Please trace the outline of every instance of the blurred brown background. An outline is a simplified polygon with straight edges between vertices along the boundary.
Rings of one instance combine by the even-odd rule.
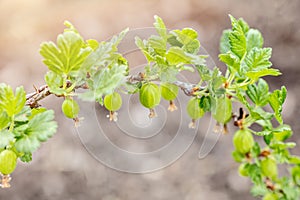
[[[300,144],[299,106],[300,76],[299,58],[300,52],[300,0],[259,0],[255,1],[239,0],[137,0],[67,0],[63,1],[55,0],[0,0],[0,82],[4,82],[13,86],[24,85],[27,91],[32,91],[32,85],[43,85],[43,75],[47,69],[41,62],[41,57],[38,52],[39,46],[42,41],[55,40],[57,35],[63,31],[63,21],[67,19],[74,24],[85,38],[94,38],[98,40],[104,40],[119,32],[126,27],[139,28],[152,26],[154,14],[163,17],[168,28],[180,28],[188,26],[198,30],[201,43],[215,61],[217,61],[219,38],[223,29],[231,27],[228,17],[229,13],[236,17],[242,17],[253,27],[257,28],[262,32],[265,39],[265,46],[273,47],[273,54],[272,61],[274,66],[282,71],[283,75],[279,78],[268,78],[272,89],[278,88],[282,85],[286,85],[289,93],[285,105],[284,118],[293,128],[295,133],[292,139]],[[200,200],[204,199],[215,200],[249,200],[254,199],[249,193],[250,184],[248,180],[239,176],[236,171],[237,165],[232,160],[230,152],[233,148],[231,142],[231,136],[222,137],[212,152],[203,160],[197,160],[197,154],[204,135],[200,133],[191,148],[174,164],[158,172],[142,175],[135,175],[118,172],[105,167],[92,158],[85,150],[76,136],[72,122],[62,117],[58,103],[62,101],[52,98],[44,101],[44,105],[55,109],[59,126],[58,133],[35,154],[32,164],[20,164],[13,175],[12,188],[5,190],[0,189],[0,199],[23,200],[79,200],[83,199],[120,200],[163,200],[167,199],[178,200]],[[299,147],[293,151],[300,156]],[[220,63],[216,62],[220,67],[225,68]]]

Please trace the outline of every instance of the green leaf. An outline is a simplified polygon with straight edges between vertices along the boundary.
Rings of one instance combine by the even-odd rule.
[[[272,53],[272,49],[270,48],[258,48],[256,47],[250,50],[250,51],[245,58],[245,62],[249,69],[254,69],[256,68],[261,69],[265,69],[271,66],[272,64],[269,60],[271,57]]]
[[[250,52],[250,50],[254,48],[254,47],[258,48],[262,48],[264,41],[262,35],[258,30],[255,29],[251,29],[247,32],[246,36],[247,44],[247,51]]]
[[[200,103],[199,104],[200,108],[201,108],[205,111],[203,112],[207,112],[211,110],[211,98],[208,96],[202,96],[200,99]]]
[[[134,83],[134,84],[126,82],[124,85],[125,90],[127,94],[133,94],[138,92],[141,86],[140,87],[141,83],[140,82]]]
[[[165,57],[159,55],[155,55],[154,58],[155,58],[156,66],[161,67],[159,66],[168,65],[167,61],[166,61]]]
[[[269,68],[271,69],[265,69],[257,71],[251,71],[246,73],[246,76],[250,78],[251,80],[252,78],[252,82],[256,82],[260,77],[269,76],[267,75],[273,76],[277,76],[281,75],[281,72],[277,69]]]
[[[253,156],[256,157],[258,157],[260,155],[261,151],[261,149],[258,143],[256,141],[255,144],[252,149],[252,151],[251,151]]]
[[[293,181],[298,185],[300,185],[300,166],[296,166],[291,169],[291,174],[293,178]]]
[[[171,35],[172,34],[177,37],[177,40],[184,45],[185,45],[196,39],[197,39],[198,35],[198,34],[194,29],[190,28],[185,28],[181,30],[175,30],[171,31]]]
[[[232,154],[232,156],[235,161],[240,163],[241,162],[242,162],[245,157],[244,154],[241,153],[237,151],[233,151]]]
[[[62,34],[58,35],[57,40],[57,45],[52,42],[45,42],[41,44],[40,54],[44,57],[43,63],[48,66],[49,70],[50,70],[57,74],[61,74],[70,75],[74,76],[80,68],[82,64],[91,52],[92,49],[89,47],[85,47],[85,44],[81,37],[78,33],[71,31],[67,31]]]
[[[191,60],[192,59],[185,54],[185,53],[181,48],[177,47],[171,47],[168,51],[166,55],[166,58],[169,64],[172,65],[185,64],[189,64]]]
[[[286,95],[287,91],[285,87],[283,85],[281,89],[282,90],[276,90],[272,93],[270,94],[269,99],[269,103],[273,110],[276,118],[279,123],[282,124],[283,122],[281,114],[282,110],[282,106],[286,98]]]
[[[293,148],[292,146],[296,144],[289,144],[285,145],[285,143],[281,142],[278,143],[277,141],[272,141],[271,145],[270,143],[269,145],[272,150],[273,148],[273,154],[275,159],[280,163],[290,163],[290,154],[288,148]],[[289,146],[291,147],[288,147]]]
[[[240,70],[240,63],[239,58],[235,55],[231,53],[228,53],[224,54],[219,54],[219,58],[221,62],[225,63],[227,66],[232,67],[235,71],[239,72]]]
[[[229,40],[231,47],[231,51],[241,59],[245,55],[246,51],[246,39],[244,34],[241,29],[235,31],[234,32],[233,30],[229,36]]]
[[[104,68],[99,70],[87,81],[90,91],[83,93],[78,95],[80,99],[87,101],[92,101],[99,100],[104,95],[113,93],[114,90],[118,87],[125,82],[125,75],[127,72],[127,67],[128,66],[115,64],[109,68]]]
[[[273,129],[273,126],[270,120],[256,120],[255,123],[256,123],[263,127],[264,129],[271,130]]]
[[[245,22],[243,18],[239,18],[237,22],[238,22],[238,24],[242,29],[245,35],[246,34],[247,34],[249,30],[249,26],[246,21]],[[236,25],[235,27],[234,25],[233,30],[235,30]]]
[[[251,177],[252,182],[256,184],[257,185],[263,184],[262,183],[262,173],[260,167],[256,164],[251,164],[251,166],[250,164],[248,168],[250,179]]]
[[[206,74],[202,76],[200,75],[203,80],[207,80],[208,82],[208,90],[210,91],[210,95],[213,97],[215,96],[219,96],[219,97],[224,95],[226,91],[223,87],[221,87],[224,82],[225,82],[225,78],[222,74],[220,70],[216,67],[212,70],[214,71],[210,71],[204,72],[208,74]],[[207,68],[205,67],[203,68],[198,68],[198,70],[207,70]],[[212,98],[211,100],[212,106],[214,102]]]
[[[166,52],[166,41],[161,38],[161,37],[154,35],[152,35],[148,40],[148,45],[151,46],[158,55],[164,56]]]
[[[30,136],[35,136],[39,141],[44,142],[48,140],[49,138],[53,136],[57,129],[57,124],[54,120],[54,111],[52,110],[47,110],[47,111],[36,114],[34,116],[28,123],[29,129],[28,131]]]
[[[6,147],[6,146],[10,144],[10,142],[14,141],[14,134],[10,132],[7,130],[4,130],[0,131],[0,149],[2,149]]]
[[[220,45],[219,49],[221,54],[225,54],[229,52],[230,51],[230,47],[229,36],[231,32],[231,30],[229,29],[225,30],[224,30],[221,37],[220,41]]]
[[[0,109],[4,110],[7,114],[10,118],[11,117],[16,114],[17,114],[22,110],[25,105],[26,99],[26,94],[22,86],[16,88],[15,95],[13,92],[12,88],[9,86],[5,84],[0,84]]]
[[[65,27],[64,32],[73,32],[79,34],[78,30],[77,30],[73,24],[67,20],[66,21],[65,19],[64,24],[66,28]]]
[[[262,196],[268,192],[268,190],[265,185],[266,184],[256,184],[258,185],[254,185],[251,189],[251,194],[254,196]]]
[[[167,39],[167,30],[165,25],[163,21],[159,16],[155,15],[154,17],[155,21],[154,24],[153,24],[156,29],[157,32],[163,39],[164,40],[166,41]]]
[[[53,121],[54,117],[54,111],[52,110],[47,110],[41,109],[35,111],[29,121],[28,124],[24,124],[14,129],[14,133],[18,138],[15,144],[16,149],[20,152],[29,153],[31,153],[35,151],[39,148],[40,144],[40,142],[44,142],[54,135],[53,134],[56,132],[57,126],[57,122]]]
[[[229,17],[231,21],[232,26],[232,30],[236,30],[237,28],[241,28],[244,33],[246,34],[248,32],[249,28],[248,24],[241,18],[238,19],[238,20],[233,17],[233,16],[229,14]]]
[[[32,110],[29,106],[24,106],[23,109],[19,113],[15,115],[14,121],[17,122],[23,122],[23,123],[27,121],[28,121],[28,117],[30,114]]]
[[[207,81],[211,80],[212,77],[211,76],[212,72],[211,71],[207,66],[203,65],[197,65],[195,66],[198,72],[200,77],[203,81]]]
[[[87,72],[89,72],[93,66],[96,70],[100,67],[104,67],[110,64],[114,59],[118,49],[117,48],[118,44],[120,43],[127,33],[129,29],[125,29],[118,35],[113,37],[110,41],[106,42],[102,42],[100,43],[98,48],[91,53],[85,60],[82,65],[82,68]]]
[[[174,35],[169,35],[168,39],[167,40],[168,43],[172,46],[174,46],[182,48],[183,44],[176,39],[178,38]]]
[[[30,153],[25,153],[24,155],[20,157],[20,160],[23,162],[30,163],[28,162],[32,161],[32,154]]]
[[[295,188],[293,185],[289,184],[284,184],[282,189],[284,193],[287,200],[294,200],[299,199],[300,195],[300,192],[298,188],[298,190],[296,189]]]
[[[275,141],[277,142],[274,142],[269,145],[271,147],[269,148],[276,149],[284,149],[284,150],[288,148],[294,148],[296,145],[297,144],[293,142],[289,142],[285,143],[280,141]]]
[[[26,98],[26,94],[24,90],[23,86],[19,86],[21,87],[17,87],[15,93],[15,99],[14,97],[15,106],[14,113],[17,114],[22,111],[23,107],[25,106]]]
[[[198,53],[200,47],[200,43],[198,39],[197,40],[198,34],[194,29],[189,28],[185,28],[181,30],[175,30],[171,31],[171,34],[175,36],[177,41],[181,44],[182,44],[182,49],[187,52],[190,53],[194,54]],[[178,45],[174,45],[177,46],[178,48]]]
[[[183,50],[189,53],[193,54],[197,54],[199,52],[200,44],[199,40],[194,40],[190,42],[191,43],[186,44],[183,46]]]
[[[48,86],[51,93],[58,95],[62,95],[66,93],[65,91],[66,90],[62,88],[64,80],[62,76],[51,71],[49,71],[45,76],[45,81]]]
[[[28,127],[28,123],[24,123],[26,124],[22,124],[14,128],[13,131],[14,134],[18,139],[22,137],[22,135],[27,134],[27,132],[26,132],[29,126]]]
[[[93,51],[97,49],[99,46],[99,42],[98,41],[93,39],[88,39],[90,40],[86,40],[87,45],[93,49]]]
[[[231,17],[232,22],[233,26],[233,30],[229,35],[229,39],[230,47],[231,51],[235,54],[241,59],[245,55],[247,48],[246,36],[245,35],[246,27],[241,26],[242,22],[240,23],[233,18]]]
[[[300,165],[300,157],[296,156],[289,156],[289,163],[294,164]]]
[[[271,142],[273,138],[273,134],[266,134],[268,135],[264,135],[264,137],[263,137],[266,144],[269,145],[270,145]]]
[[[206,65],[206,61],[205,59],[209,56],[205,55],[196,55],[188,53],[185,53],[185,55],[189,57],[190,60],[190,64],[195,65],[193,66],[200,65]]]
[[[137,47],[139,47],[142,52],[148,61],[149,62],[153,61],[155,60],[153,56],[148,52],[148,47],[146,47],[147,43],[147,41],[143,40],[142,41],[139,37],[135,37],[135,43]]]
[[[261,119],[265,120],[269,120],[272,119],[273,115],[274,114],[265,111],[260,107],[254,107],[250,106],[249,108],[251,117],[256,120],[261,120]]]
[[[177,80],[176,76],[179,72],[178,71],[175,67],[171,67],[166,65],[160,67],[160,80],[163,82],[173,82]]]
[[[255,135],[262,136],[268,136],[272,134],[273,133],[269,130],[265,130],[258,132],[254,132]],[[272,140],[273,136],[273,134],[271,138]]]
[[[290,126],[285,124],[281,124],[283,125],[280,125],[272,130],[273,134],[275,139],[279,141],[284,141],[292,136],[292,130]]]
[[[31,137],[26,135],[26,136],[23,137],[16,141],[15,146],[17,150],[17,151],[27,153],[31,153],[35,151],[40,147],[40,143],[38,139],[35,137]]]
[[[224,82],[224,76],[222,76],[222,74],[220,70],[216,67],[215,67],[212,72],[211,78],[211,82],[209,84],[211,92],[216,93],[214,94],[218,93],[219,90],[220,92],[222,93],[219,95],[224,94],[225,91],[222,87],[221,90],[222,88],[221,92],[219,89],[220,89],[221,86]]]
[[[46,111],[47,111],[47,109],[42,107],[38,107],[40,108],[33,108],[31,111],[31,113],[29,117],[30,120],[34,118],[37,114],[42,113]]]
[[[195,71],[193,67],[192,66],[184,65],[180,67],[179,71],[188,71],[193,73]]]
[[[249,97],[252,101],[254,103],[258,106],[264,106],[268,103],[269,93],[269,87],[267,83],[267,82],[262,79],[259,79],[257,84],[248,85],[247,91],[246,92]]]
[[[10,122],[10,119],[6,113],[7,112],[0,112],[0,130],[4,129],[8,127]]]

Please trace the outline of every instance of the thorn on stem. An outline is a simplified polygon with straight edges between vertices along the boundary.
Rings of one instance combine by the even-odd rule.
[[[33,86],[33,87],[36,93],[39,94],[40,92],[38,88],[34,85]]]

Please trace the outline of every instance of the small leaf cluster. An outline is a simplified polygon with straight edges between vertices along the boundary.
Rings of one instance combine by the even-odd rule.
[[[206,56],[201,55],[197,55],[199,51],[200,47],[200,43],[198,39],[198,33],[194,30],[190,28],[185,28],[181,30],[174,30],[168,31],[163,21],[159,16],[155,16],[155,21],[154,26],[158,34],[150,36],[147,40],[143,40],[136,36],[136,45],[140,48],[142,52],[145,56],[148,62],[148,66],[146,67],[145,74],[148,77],[152,79],[157,78],[163,82],[172,82],[177,80],[176,76],[180,71],[187,70],[194,71],[194,69],[190,66],[196,62],[201,63],[205,63],[204,59]]]
[[[225,81],[225,79],[218,68],[211,70],[207,67],[205,59],[208,56],[200,54],[200,43],[198,39],[198,34],[193,28],[187,28],[171,30],[167,29],[161,17],[155,16],[154,26],[158,35],[152,35],[147,39],[142,40],[141,38],[136,37],[135,41],[147,60],[148,63],[143,72],[143,83],[153,82],[158,81],[161,86],[161,92],[163,98],[170,101],[170,105],[169,110],[173,111],[177,109],[174,104],[173,100],[177,97],[179,87],[189,96],[194,96],[193,100],[187,104],[187,112],[192,119],[191,128],[195,128],[195,120],[203,116],[207,112],[213,110],[215,111],[217,98],[225,97],[225,91],[222,86]],[[177,75],[184,70],[192,73],[196,70],[198,71],[201,79],[197,84],[187,83],[183,84],[179,82]],[[227,109],[227,115],[231,116],[231,103],[229,99],[230,108],[224,107],[223,111],[219,109],[220,114]],[[222,119],[220,122],[227,123],[227,121]],[[154,103],[152,103],[156,105],[160,102]]]
[[[56,43],[50,42],[45,42],[41,44],[40,53],[44,58],[43,62],[47,66],[49,70],[45,76],[45,80],[52,94],[65,97],[67,101],[64,104],[62,108],[64,114],[70,118],[76,118],[79,111],[77,103],[73,98],[75,96],[86,101],[97,101],[101,104],[103,104],[103,96],[111,94],[121,85],[126,81],[126,76],[128,73],[128,65],[126,60],[121,54],[117,52],[117,46],[125,35],[128,29],[125,30],[117,36],[112,37],[110,41],[99,42],[93,39],[85,41],[74,26],[69,22],[65,22],[66,28],[63,33],[58,35]],[[82,88],[88,89],[82,93],[75,93],[75,89]],[[76,112],[70,107],[76,107]]]
[[[232,29],[224,31],[220,43],[220,52],[219,59],[226,64],[227,70],[225,78],[227,83],[226,92],[233,100],[238,102],[244,108],[235,123],[240,129],[235,134],[233,138],[233,142],[235,149],[232,155],[237,162],[241,163],[239,170],[241,175],[249,177],[254,184],[251,192],[256,196],[261,196],[266,199],[294,200],[300,198],[300,189],[297,181],[300,158],[290,154],[289,149],[295,147],[295,143],[285,141],[292,136],[292,131],[291,127],[283,122],[282,115],[282,107],[285,100],[287,91],[284,86],[280,89],[270,91],[268,83],[262,78],[267,75],[276,76],[280,75],[279,70],[271,68],[272,63],[270,62],[271,54],[271,48],[263,47],[263,38],[261,34],[258,30],[250,28],[246,22],[242,19],[236,19],[230,15],[232,25]],[[279,174],[278,165],[287,165],[291,176],[286,176]],[[260,146],[258,142],[254,141],[261,136],[265,144]]]
[[[1,173],[4,174],[11,173],[15,167],[11,165],[16,165],[17,158],[24,162],[30,162],[32,158],[32,153],[36,151],[40,147],[41,143],[46,141],[53,136],[57,129],[57,124],[54,120],[54,111],[43,108],[36,108],[32,109],[28,106],[25,105],[26,101],[26,95],[23,87],[18,87],[15,91],[9,86],[5,84],[0,84],[0,153]]]

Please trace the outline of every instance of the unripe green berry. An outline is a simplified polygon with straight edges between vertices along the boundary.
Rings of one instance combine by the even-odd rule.
[[[213,114],[213,118],[218,122],[222,124],[225,124],[229,122],[232,117],[232,104],[230,99],[226,97],[222,97],[224,98],[218,98],[216,99],[215,112]]]
[[[65,116],[72,119],[77,117],[77,116],[79,112],[79,106],[76,101],[75,101],[72,99],[65,99],[62,105],[62,110]]]
[[[249,176],[248,171],[246,168],[246,164],[244,163],[240,165],[238,170],[240,175],[243,176]]]
[[[156,84],[152,83],[147,83],[143,84],[140,90],[139,97],[139,99],[141,103],[144,107],[152,109],[160,103],[160,100],[161,96],[159,87]]]
[[[243,154],[245,154],[249,152],[254,145],[255,144],[254,139],[251,132],[250,131],[246,129],[241,129],[243,130],[238,130],[235,134],[233,138],[233,143],[236,150],[237,151]]]
[[[188,115],[193,119],[195,120],[202,117],[205,113],[203,109],[201,108],[200,107],[199,102],[200,104],[200,99],[199,99],[195,97],[191,98],[188,102],[187,107],[186,107]]]
[[[105,106],[107,110],[112,111],[116,111],[120,109],[122,105],[122,99],[119,93],[115,92],[111,94],[105,96],[104,101],[104,106]]]
[[[179,90],[177,86],[173,84],[169,83],[163,83],[159,86],[161,86],[161,94],[164,99],[169,101],[173,100],[177,97],[178,93],[178,89]]]
[[[265,159],[261,161],[261,166],[262,174],[266,176],[267,177],[274,179],[277,177],[278,173],[277,165],[275,160],[270,158],[265,158]]]
[[[272,193],[267,193],[263,198],[263,200],[278,200],[278,196],[276,194]]]
[[[7,175],[12,173],[15,169],[17,164],[17,156],[14,151],[9,150],[5,150],[0,153],[0,171],[3,175]]]

